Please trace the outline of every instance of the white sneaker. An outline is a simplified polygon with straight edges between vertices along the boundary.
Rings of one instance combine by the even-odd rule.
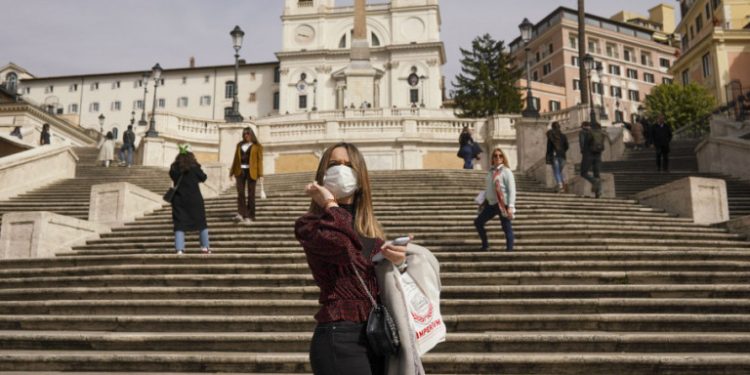
[[[185,253],[181,250],[179,250],[175,253],[178,255],[182,255]]]
[[[252,225],[253,221],[253,220],[249,218],[245,218],[242,222],[243,225]]]
[[[233,218],[234,221],[237,222],[241,222],[243,221],[243,217],[239,214],[236,214]]]

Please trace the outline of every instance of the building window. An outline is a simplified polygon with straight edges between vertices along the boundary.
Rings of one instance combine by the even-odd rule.
[[[26,95],[30,94],[31,90],[31,88],[30,87],[26,87],[25,90],[24,89]]]
[[[653,74],[649,73],[644,73],[644,75],[643,77],[645,82],[650,83],[655,83],[655,78]]]
[[[71,113],[78,113],[78,104],[70,104],[68,108],[68,112]]]
[[[627,77],[631,79],[638,79],[638,71],[634,69],[627,69]]]
[[[306,109],[307,107],[307,95],[299,95],[298,98],[298,105],[299,109]]]
[[[203,106],[207,106],[211,105],[211,96],[207,95],[203,95],[205,96],[201,96],[200,101],[200,105]]]
[[[205,75],[204,78],[204,83],[210,83],[210,77],[209,75]]]
[[[706,19],[707,21],[711,19],[711,7],[710,2],[706,2],[704,10],[705,8]]]
[[[255,92],[251,93],[250,93],[248,101],[251,102],[255,102],[257,100],[257,96]]]
[[[546,63],[543,67],[543,75],[545,76],[551,73],[552,69],[551,63]]]
[[[662,83],[665,84],[671,84],[673,83],[673,79],[665,77],[662,78]]]
[[[532,81],[539,81],[538,73],[539,72],[535,70],[535,71],[532,72]]]
[[[622,90],[620,87],[612,86],[610,88],[610,93],[612,97],[618,98],[622,98]]]
[[[188,77],[184,76],[182,78],[182,83],[183,85],[187,84],[187,78]]]
[[[653,64],[650,53],[641,53],[641,64],[645,66],[649,66],[649,67],[653,66]]]
[[[89,111],[92,112],[99,112],[99,107],[100,107],[98,102],[92,102],[90,105]]]
[[[601,52],[599,46],[599,41],[596,39],[589,39],[587,52],[591,53],[595,53],[597,54]]]
[[[417,89],[410,89],[410,102],[411,104],[415,104],[419,102],[419,90]]]
[[[617,45],[611,43],[607,43],[606,46],[606,53],[608,57],[617,58],[619,58],[619,54],[618,52]]]
[[[338,48],[346,48],[346,42],[347,44],[346,35],[345,33],[341,38],[339,42]]]
[[[664,58],[660,58],[660,67],[668,69],[671,67],[671,63],[669,59]]]
[[[578,49],[578,36],[575,34],[570,34],[569,37],[569,47],[576,50]]]
[[[635,57],[635,53],[634,50],[629,48],[625,48],[624,51],[624,57],[625,61],[632,62],[636,61],[635,60],[634,55]]]
[[[279,83],[280,81],[280,67],[276,66],[274,69],[273,82],[275,83]]]
[[[620,123],[624,121],[624,115],[623,111],[617,110],[615,112],[615,121],[616,123]]]
[[[620,66],[612,64],[610,64],[609,67],[609,73],[613,75],[620,76],[621,73]]]
[[[639,91],[633,90],[629,90],[628,93],[629,100],[637,102],[641,101],[640,100],[640,95]]]
[[[682,50],[684,51],[688,49],[689,47],[689,39],[687,35],[683,35],[681,41]]]
[[[120,111],[121,109],[121,102],[119,101],[113,101],[111,105],[111,110],[114,111]]]
[[[166,106],[166,99],[162,98],[159,98],[158,101],[158,107],[161,108],[165,108]]]
[[[78,84],[71,84],[69,87],[69,92],[74,92],[78,90]]]
[[[535,110],[539,111],[541,103],[540,98],[532,96],[532,102]]]
[[[54,86],[52,85],[50,85],[45,87],[45,93],[53,93],[54,91]]]
[[[551,42],[548,46],[548,53],[551,54],[554,52],[554,46]]]
[[[703,77],[709,77],[711,74],[711,70],[710,53],[708,53],[702,56],[702,67]]]
[[[381,45],[380,42],[379,38],[377,37],[375,33],[371,33],[371,37],[372,43],[371,41],[372,47],[378,47]]]
[[[177,101],[177,107],[180,108],[188,107],[188,98],[186,97],[179,97]]]
[[[144,104],[143,100],[135,100],[133,104],[134,108],[134,109],[143,110],[144,108]]]
[[[95,82],[90,84],[90,90],[93,91],[98,90],[99,88],[99,82]]]
[[[278,111],[280,107],[280,94],[278,91],[273,93],[273,110],[274,110]]]
[[[682,79],[683,85],[685,85],[689,84],[689,72],[688,70],[684,70],[682,73]]]
[[[231,99],[234,97],[235,87],[234,81],[226,81],[225,84],[225,99]]]
[[[603,83],[599,82],[594,82],[592,86],[592,91],[595,95],[596,94],[602,95],[604,92],[604,87]]]
[[[574,66],[579,67],[579,57],[577,56],[572,56],[571,59],[571,64]]]
[[[576,79],[574,79],[573,82],[573,89],[577,91],[580,91],[580,80]]]
[[[699,14],[696,18],[695,22],[696,32],[698,32],[699,33],[702,29],[703,25],[703,21],[702,14]]]
[[[112,82],[111,88],[114,89],[119,89],[120,87],[120,81],[114,81],[116,82]]]
[[[133,83],[133,88],[139,88],[143,86],[143,80],[135,80]]]
[[[549,103],[549,107],[550,111],[555,112],[561,110],[561,103],[558,101],[550,100]]]

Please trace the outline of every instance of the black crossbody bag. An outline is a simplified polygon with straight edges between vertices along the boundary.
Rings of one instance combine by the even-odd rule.
[[[373,306],[368,318],[366,326],[366,336],[371,348],[377,355],[382,357],[397,353],[400,346],[400,340],[397,327],[391,315],[385,306],[376,302],[363,279],[360,275],[352,259],[350,259],[350,263],[365,292],[369,298]]]
[[[163,196],[163,200],[167,202],[168,203],[172,203],[175,194],[185,174],[186,173],[182,173],[179,178],[177,182],[174,187],[170,187],[167,191]]]

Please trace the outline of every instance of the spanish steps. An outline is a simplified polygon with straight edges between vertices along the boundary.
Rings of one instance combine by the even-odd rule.
[[[625,198],[634,196],[638,192],[674,181],[681,178],[692,176],[723,179],[726,181],[730,218],[735,218],[750,215],[750,183],[733,177],[712,173],[698,173],[698,162],[694,150],[699,141],[689,140],[676,140],[672,142],[670,156],[670,173],[657,172],[655,152],[654,148],[637,150],[630,149],[626,150],[623,160],[611,162],[604,162],[602,166],[602,172],[614,173],[615,178],[616,194]]]
[[[548,191],[526,177],[517,175],[519,193],[515,251],[506,253],[498,220],[488,223],[492,251],[483,253],[472,223],[477,211],[473,199],[484,183],[481,171],[424,170],[371,173],[376,212],[391,239],[412,232],[418,243],[432,250],[441,262],[442,312],[449,331],[447,340],[423,358],[428,374],[750,374],[750,242],[719,227],[698,225],[629,199],[587,199]],[[0,372],[159,373],[220,372],[310,374],[307,351],[317,308],[317,292],[302,251],[293,234],[293,221],[306,211],[309,201],[301,193],[312,172],[266,176],[267,199],[258,201],[258,220],[249,228],[231,222],[236,203],[233,192],[206,201],[213,255],[199,255],[196,233],[188,236],[188,254],[179,257],[173,253],[171,215],[167,206],[74,249],[75,253],[49,259],[0,260]],[[149,173],[155,183],[165,183],[166,176],[135,168],[132,176]],[[61,199],[74,191],[57,191]],[[28,195],[50,191],[50,186]]]

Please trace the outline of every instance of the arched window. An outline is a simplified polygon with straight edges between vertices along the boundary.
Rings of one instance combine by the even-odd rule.
[[[346,33],[341,37],[339,43],[338,48],[347,48],[348,46],[348,39],[353,39],[353,29],[352,29],[349,34],[349,38]],[[381,43],[378,36],[373,32],[371,32],[371,34],[370,43],[371,47],[377,47],[381,46]]]
[[[6,75],[6,86],[10,91],[14,91],[17,86],[18,81],[18,77],[16,73],[15,72],[11,72]]]
[[[376,34],[374,33],[375,32],[371,33],[371,46],[374,47],[379,47],[380,45],[380,41]]]
[[[347,44],[347,37],[345,33],[341,38],[339,44],[338,48],[346,48]]]

